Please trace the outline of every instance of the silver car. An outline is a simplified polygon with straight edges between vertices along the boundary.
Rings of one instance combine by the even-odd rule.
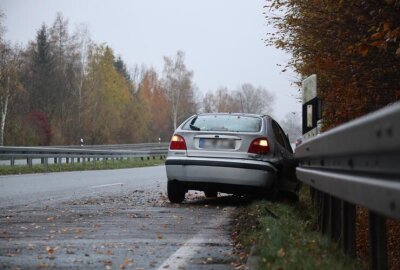
[[[216,197],[219,192],[238,194],[258,194],[265,195],[272,199],[276,198],[279,191],[288,191],[296,195],[300,186],[295,176],[296,163],[293,156],[293,152],[287,137],[278,123],[269,116],[263,115],[228,113],[210,113],[194,115],[182,123],[176,130],[171,140],[166,165],[166,171],[168,180],[167,189],[169,200],[174,203],[181,203],[185,198],[185,193],[189,190],[200,190],[205,192],[206,197]]]

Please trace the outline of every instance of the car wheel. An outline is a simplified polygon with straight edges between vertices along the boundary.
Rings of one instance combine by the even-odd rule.
[[[168,181],[167,186],[168,199],[173,203],[181,203],[185,198],[185,191],[181,184],[177,181]]]
[[[204,192],[206,197],[209,198],[214,198],[218,196],[218,192],[216,191],[211,190],[207,190],[205,191]]]

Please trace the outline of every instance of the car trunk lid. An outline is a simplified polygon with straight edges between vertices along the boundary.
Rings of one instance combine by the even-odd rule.
[[[211,133],[205,134],[198,134],[190,136],[191,138],[187,140],[187,156],[192,157],[201,157],[224,158],[248,158],[248,151],[249,145],[253,136],[237,134]],[[259,135],[254,135],[254,138],[259,137]]]

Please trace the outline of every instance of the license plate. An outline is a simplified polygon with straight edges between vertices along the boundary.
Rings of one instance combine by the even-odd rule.
[[[235,149],[235,140],[229,139],[210,139],[200,138],[199,141],[199,148],[206,149]]]

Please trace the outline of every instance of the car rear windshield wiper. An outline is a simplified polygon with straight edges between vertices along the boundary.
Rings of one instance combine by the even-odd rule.
[[[200,128],[194,125],[195,121],[197,120],[198,116],[195,116],[191,121],[189,126],[191,130],[201,131],[200,130]]]
[[[193,130],[199,131],[202,130],[198,127],[194,125],[190,124],[190,128]]]

